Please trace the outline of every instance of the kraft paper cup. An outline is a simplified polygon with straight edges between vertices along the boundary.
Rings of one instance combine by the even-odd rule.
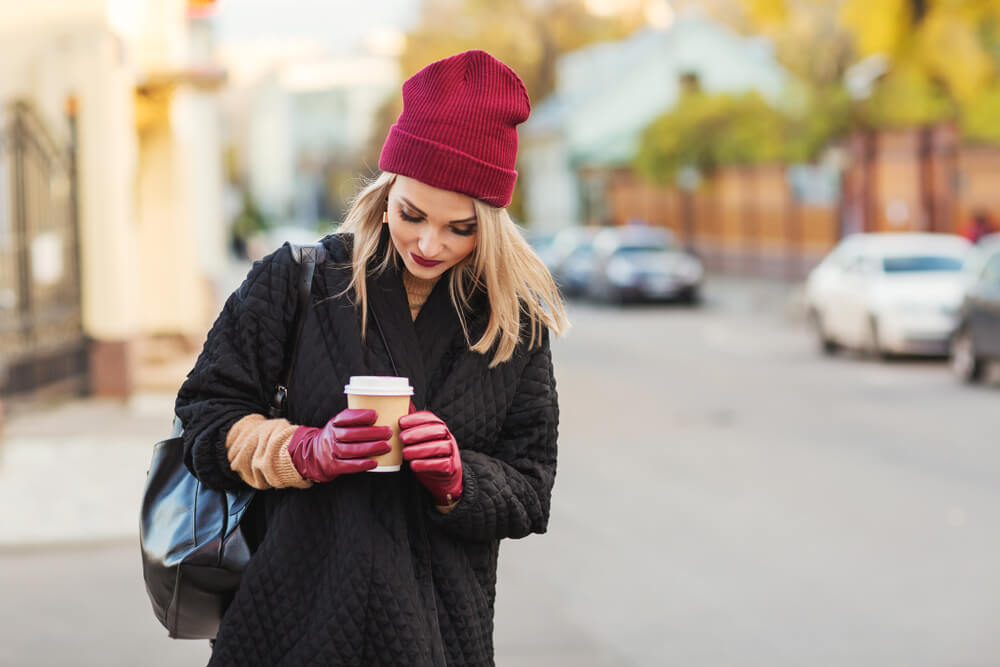
[[[375,458],[377,467],[367,472],[391,472],[400,471],[403,459],[398,419],[408,413],[413,389],[406,377],[378,376],[351,376],[349,384],[344,387],[348,398],[348,407],[352,409],[374,409],[377,413],[376,425],[389,426],[392,430],[392,436],[389,442],[391,449],[389,453]]]

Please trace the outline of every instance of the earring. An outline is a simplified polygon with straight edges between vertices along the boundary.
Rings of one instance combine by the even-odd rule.
[[[388,211],[384,211],[383,214],[382,219],[382,223],[387,224],[389,220],[388,219]]]

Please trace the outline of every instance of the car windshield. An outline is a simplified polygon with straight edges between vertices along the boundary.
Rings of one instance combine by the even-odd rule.
[[[664,245],[635,245],[633,246],[624,246],[620,247],[615,250],[615,255],[629,257],[629,258],[651,254],[660,253],[670,249]]]
[[[919,255],[903,256],[885,257],[882,261],[884,273],[946,272],[959,272],[963,266],[963,259],[949,256]]]

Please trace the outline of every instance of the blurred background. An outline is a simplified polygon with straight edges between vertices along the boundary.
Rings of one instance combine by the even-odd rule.
[[[999,665],[1000,427],[1000,4],[994,0],[466,0],[37,0],[4,4],[0,24],[0,591],[0,665],[174,665],[205,663],[208,643],[168,640],[145,599],[136,537],[139,501],[153,443],[168,435],[175,395],[226,297],[258,259],[288,241],[311,242],[335,229],[364,179],[374,175],[383,139],[401,108],[400,84],[425,64],[468,48],[487,49],[521,74],[533,102],[533,116],[520,128],[519,179],[511,211],[568,298],[574,330],[553,346],[561,403],[560,466],[548,535],[504,544],[497,607],[498,665]]]

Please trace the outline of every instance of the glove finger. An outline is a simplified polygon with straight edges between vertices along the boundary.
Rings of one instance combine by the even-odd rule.
[[[389,453],[392,450],[390,444],[386,441],[372,441],[356,443],[344,443],[338,442],[335,449],[336,458],[341,459],[348,459],[369,458]]]
[[[403,456],[405,460],[410,461],[421,459],[446,457],[450,456],[452,449],[450,441],[444,440],[410,445],[403,448]]]
[[[328,482],[336,478],[340,473],[340,465],[338,460],[327,456],[314,459],[314,463],[317,469],[317,473],[319,478],[317,481]]]
[[[451,457],[446,458],[435,458],[414,460],[410,462],[410,468],[416,474],[429,475],[435,477],[447,478],[453,475],[454,471],[454,467]]]
[[[400,429],[406,429],[425,424],[436,423],[445,424],[442,420],[431,412],[427,411],[419,411],[400,417],[399,422]]]
[[[374,469],[378,465],[375,459],[361,459],[345,460],[341,461],[339,466],[341,474],[351,474],[363,472]]]
[[[405,444],[412,444],[434,440],[448,439],[449,433],[447,428],[442,422],[435,422],[411,427],[401,430],[400,435],[401,441]]]
[[[377,419],[377,411],[369,409],[345,409],[336,415],[333,419],[334,426],[370,426],[374,425]]]
[[[339,442],[360,442],[380,440],[387,440],[392,437],[392,429],[388,426],[355,426],[353,427],[336,427],[333,429],[335,439]]]

